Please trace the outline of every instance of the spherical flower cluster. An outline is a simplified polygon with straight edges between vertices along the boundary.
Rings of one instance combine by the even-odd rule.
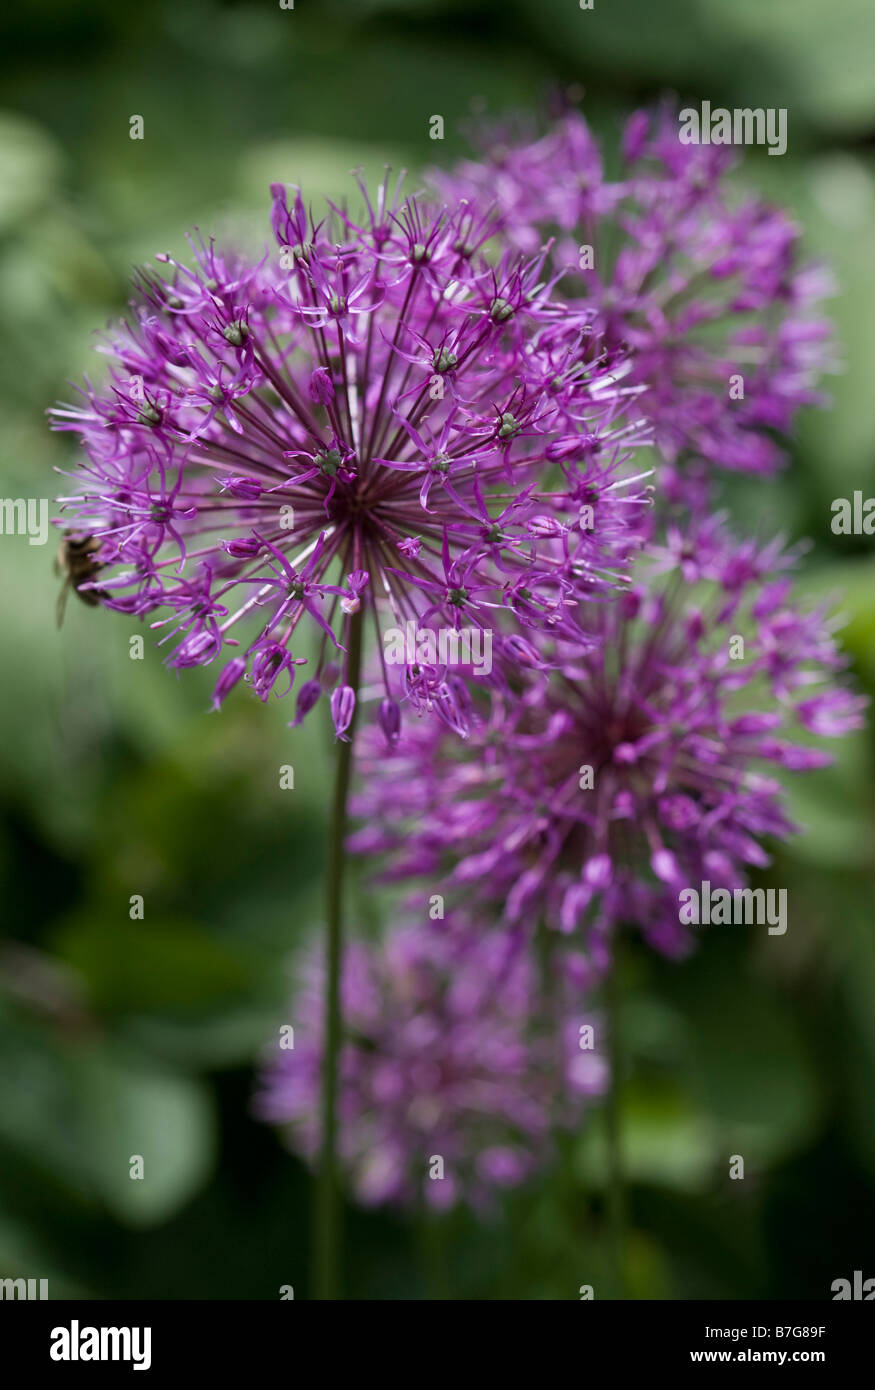
[[[726,146],[681,144],[677,114],[666,106],[658,115],[639,111],[627,122],[618,179],[607,180],[598,144],[581,115],[568,113],[542,138],[512,125],[479,131],[482,162],[469,161],[432,178],[445,196],[493,199],[500,231],[528,254],[555,235],[552,262],[572,272],[565,289],[597,309],[597,321],[610,345],[626,347],[633,355],[633,380],[647,388],[640,404],[655,426],[657,445],[672,472],[712,466],[763,473],[774,471],[784,459],[781,444],[799,407],[822,400],[815,386],[820,373],[833,367],[830,326],[814,308],[832,286],[824,270],[800,260],[800,229],[784,212],[737,191],[728,176],[736,157]]]
[[[524,633],[542,628],[573,635],[582,601],[611,587],[633,541],[635,508],[647,500],[627,466],[631,451],[644,437],[622,349],[604,347],[587,307],[570,308],[557,297],[553,272],[544,277],[544,256],[483,250],[495,228],[466,201],[439,210],[389,193],[387,180],[358,223],[336,208],[319,224],[280,186],[273,186],[272,224],[279,249],[254,265],[197,241],[191,268],[164,254],[140,278],[133,316],[102,344],[111,366],[106,388],[86,387],[84,405],[57,408],[55,425],[80,434],[88,456],[64,505],[69,536],[89,539],[90,571],[76,588],[109,608],[151,619],[177,668],[207,664],[230,654],[216,684],[215,705],[243,678],[261,698],[289,691],[311,641],[319,653],[297,695],[298,721],[328,690],[337,736],[345,737],[356,705],[350,650],[363,631],[375,639],[411,620],[493,633],[495,661],[510,668],[537,658]],[[390,741],[398,735],[402,700],[465,731],[459,682],[444,668],[406,662],[384,670],[379,719]],[[608,522],[596,530],[578,524],[581,509],[597,499]]]
[[[777,773],[807,771],[831,760],[808,736],[838,736],[860,725],[863,702],[837,678],[844,665],[824,609],[805,611],[792,600],[789,572],[796,557],[777,543],[734,542],[721,518],[711,518],[684,536],[672,529],[648,550],[647,575],[618,602],[587,609],[595,640],[586,650],[566,652],[548,682],[536,676],[508,699],[496,698],[459,759],[445,740],[417,728],[389,760],[366,759],[358,809],[366,823],[351,843],[360,850],[389,852],[391,877],[415,885],[409,906],[438,890],[512,929],[542,921],[568,936],[575,949],[568,962],[585,985],[609,965],[611,933],[619,926],[635,923],[655,949],[673,956],[689,948],[689,930],[680,923],[678,891],[704,882],[732,890],[745,886],[747,869],[770,863],[764,842],[792,833]],[[580,970],[579,947],[588,961]]]
[[[494,1207],[501,1190],[521,1184],[550,1159],[554,1127],[579,1127],[589,1099],[605,1090],[608,1069],[596,1045],[596,1025],[577,1011],[544,997],[545,984],[519,936],[484,936],[465,922],[393,930],[379,946],[356,942],[345,951],[342,990],[344,1032],[339,1081],[340,1160],[356,1198],[365,1205],[389,1203],[445,1209],[463,1201],[483,1211]],[[282,1126],[292,1149],[310,1162],[317,1158],[320,1142],[319,1079],[322,1062],[321,958],[310,953],[288,1018],[294,1029],[294,1048],[277,1048],[268,1061],[256,1105],[259,1117]]]

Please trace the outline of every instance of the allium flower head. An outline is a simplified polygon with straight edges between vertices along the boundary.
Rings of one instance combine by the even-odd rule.
[[[501,1190],[521,1184],[550,1158],[553,1127],[579,1127],[588,1099],[604,1091],[608,1068],[595,1046],[595,1026],[577,1011],[545,1003],[539,974],[517,937],[485,937],[458,921],[454,927],[395,929],[380,946],[356,943],[346,950],[343,975],[344,1043],[340,1060],[339,1105],[341,1161],[356,1198],[367,1206],[388,1203],[446,1208],[463,1201],[478,1208],[490,1209]],[[267,1065],[256,1107],[260,1117],[283,1127],[292,1150],[312,1162],[320,1144],[319,1079],[322,1056],[321,961],[311,953],[289,1015],[295,1031],[294,1049],[277,1049]]]
[[[729,176],[736,157],[726,146],[681,144],[677,112],[666,106],[657,114],[638,112],[627,122],[618,179],[607,179],[596,140],[579,114],[568,113],[543,137],[512,126],[482,129],[476,137],[484,157],[432,177],[445,196],[492,199],[501,232],[528,254],[555,234],[552,262],[572,272],[564,290],[597,308],[597,321],[609,344],[631,351],[634,381],[647,387],[641,405],[655,426],[657,444],[671,468],[680,463],[682,478],[692,459],[735,470],[771,472],[783,462],[780,444],[800,406],[822,401],[815,387],[818,374],[833,367],[830,326],[812,308],[832,287],[825,271],[800,261],[800,229],[785,213],[738,191]]]
[[[56,427],[80,433],[88,456],[64,505],[72,533],[98,539],[100,576],[90,587],[107,607],[151,619],[177,668],[229,658],[215,686],[217,706],[242,678],[262,697],[290,691],[310,636],[319,639],[318,658],[297,693],[298,719],[328,690],[337,734],[344,738],[356,703],[346,675],[352,622],[362,624],[370,639],[413,618],[440,627],[494,630],[495,661],[517,665],[513,638],[520,627],[575,632],[581,601],[610,587],[629,550],[635,504],[646,500],[624,468],[631,447],[643,437],[621,350],[602,345],[588,308],[570,309],[560,301],[542,254],[526,259],[516,251],[483,252],[494,227],[467,201],[438,210],[388,192],[388,179],[359,221],[337,208],[315,223],[300,198],[274,185],[271,223],[279,248],[255,265],[196,241],[192,267],[163,254],[140,278],[132,315],[101,346],[111,365],[107,387],[86,386],[84,405],[55,410]],[[403,699],[465,731],[458,687],[447,671],[410,665],[385,670],[379,720],[394,738]],[[594,531],[577,525],[581,507],[596,498],[611,523]]]
[[[734,542],[721,519],[711,519],[685,537],[673,531],[648,553],[648,578],[616,603],[587,610],[598,640],[577,655],[569,651],[548,685],[536,675],[512,700],[497,699],[461,758],[427,729],[415,729],[393,757],[380,763],[368,759],[358,810],[367,822],[352,843],[361,850],[390,852],[390,877],[415,884],[409,906],[439,889],[511,927],[542,920],[588,952],[586,970],[575,954],[569,963],[585,984],[610,963],[610,935],[618,925],[637,924],[653,947],[672,955],[688,949],[689,933],[679,922],[678,891],[685,886],[744,887],[748,869],[770,863],[764,843],[792,833],[777,772],[809,770],[830,761],[813,739],[841,735],[860,725],[863,702],[836,679],[844,665],[823,608],[806,612],[792,600],[789,572],[796,558],[779,543]]]

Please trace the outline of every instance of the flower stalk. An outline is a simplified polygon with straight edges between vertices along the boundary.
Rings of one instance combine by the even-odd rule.
[[[615,1297],[621,1299],[626,1298],[624,1265],[626,1220],[626,1198],[624,1181],[622,1119],[623,1056],[620,1017],[620,992],[616,957],[605,979],[605,1000],[608,1035],[608,1056],[610,1068],[610,1084],[605,1099],[604,1111],[607,1161],[607,1174],[606,1205],[608,1238]]]
[[[314,1237],[315,1289],[317,1299],[330,1301],[341,1297],[341,1210],[337,1145],[338,1130],[337,1115],[338,1076],[342,1037],[341,983],[344,913],[344,882],[347,857],[345,847],[356,713],[355,708],[344,740],[340,741],[337,753],[334,790],[326,872],[326,961],[324,1007],[325,1046],[321,1093],[322,1143],[317,1182]],[[357,697],[361,678],[362,614],[360,610],[352,614],[349,629],[349,645],[347,657],[347,685]]]

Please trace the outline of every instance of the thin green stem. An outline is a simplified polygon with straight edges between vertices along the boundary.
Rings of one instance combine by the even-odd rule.
[[[346,862],[345,843],[347,834],[348,806],[356,712],[347,732],[347,741],[338,745],[334,791],[328,850],[326,890],[326,921],[327,931],[324,1012],[324,1038],[321,1103],[322,1141],[316,1196],[314,1232],[315,1256],[315,1298],[325,1301],[341,1298],[340,1252],[341,1248],[341,1209],[337,1155],[337,1104],[339,1060],[342,1042],[341,977],[343,938],[344,882]],[[346,682],[358,695],[361,674],[362,616],[360,611],[352,615],[350,622]]]
[[[429,1301],[451,1301],[448,1255],[448,1244],[450,1213],[433,1211],[425,1207],[419,1217],[419,1228],[426,1282],[426,1296]]]
[[[625,1298],[625,1281],[624,1266],[626,1217],[622,1141],[622,1104],[623,1064],[620,1013],[620,993],[616,953],[604,985],[608,1033],[608,1050],[611,1078],[604,1111],[607,1159],[607,1222],[610,1254],[617,1299]]]

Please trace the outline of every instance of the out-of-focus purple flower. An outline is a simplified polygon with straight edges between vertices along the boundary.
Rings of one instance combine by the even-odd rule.
[[[212,709],[218,710],[226,697],[244,674],[246,669],[246,662],[239,658],[228,663],[222,672],[213,694]]]
[[[401,727],[401,711],[397,702],[386,697],[381,702],[378,719],[383,734],[389,746],[394,746],[399,736]]]
[[[463,1200],[479,1209],[493,1208],[500,1190],[521,1184],[550,1160],[555,1128],[579,1128],[589,1099],[605,1090],[608,1069],[598,1047],[598,1024],[568,1001],[561,979],[549,993],[520,936],[483,936],[461,921],[393,930],[380,945],[353,943],[345,952],[342,989],[345,1038],[340,1060],[339,1107],[341,1160],[354,1195],[365,1205],[390,1203],[446,1209]],[[308,956],[287,1018],[294,1031],[294,1048],[278,1045],[267,1062],[256,1106],[259,1117],[282,1126],[293,1150],[312,1163],[320,1146],[319,1080],[322,1058],[321,956]]]
[[[340,686],[332,692],[330,703],[331,713],[336,735],[340,739],[346,742],[346,734],[352,721],[356,703],[356,693],[350,686]]]
[[[387,180],[360,220],[334,209],[322,223],[308,218],[299,192],[290,203],[282,186],[273,186],[272,226],[279,246],[256,265],[193,242],[193,267],[165,255],[140,276],[132,319],[111,333],[101,349],[111,364],[106,387],[84,386],[84,403],[55,410],[55,427],[81,434],[87,456],[63,505],[80,533],[99,539],[100,601],[110,608],[152,619],[176,666],[204,664],[231,652],[231,666],[216,688],[223,696],[246,662],[246,679],[262,698],[290,690],[302,624],[319,640],[314,677],[320,684],[338,652],[340,687],[347,686],[350,622],[358,620],[371,641],[411,619],[429,618],[433,626],[491,632],[496,666],[515,666],[516,652],[502,644],[522,626],[574,634],[582,600],[610,590],[633,542],[637,513],[649,499],[625,465],[634,447],[647,439],[622,350],[602,343],[587,305],[571,309],[559,298],[543,253],[527,258],[515,249],[483,254],[494,228],[469,202],[436,209],[389,193]],[[430,710],[464,734],[463,698],[446,673],[408,664],[381,667],[386,699]],[[592,500],[600,511],[597,527],[579,525],[580,508]],[[314,702],[309,681],[298,699],[298,720]],[[331,707],[342,724],[350,703],[338,694]]]
[[[647,387],[640,404],[655,426],[657,444],[672,472],[679,470],[682,484],[691,461],[704,460],[711,466],[762,473],[774,471],[784,459],[778,438],[788,432],[798,407],[823,401],[815,386],[820,373],[835,368],[831,326],[813,307],[833,288],[823,269],[800,262],[800,229],[786,213],[738,190],[729,176],[736,157],[726,146],[680,144],[677,112],[665,106],[658,113],[636,112],[626,126],[619,179],[606,180],[597,143],[581,115],[569,112],[544,136],[512,124],[482,129],[474,135],[483,157],[432,175],[444,196],[493,201],[500,231],[529,254],[553,235],[552,261],[566,270],[565,294],[578,293],[597,310],[597,322],[608,342],[632,352],[632,381]]]
[[[544,920],[588,955],[584,969],[577,954],[569,961],[579,980],[589,983],[610,963],[610,933],[623,923],[636,924],[656,950],[675,956],[689,948],[689,931],[679,922],[679,887],[743,888],[748,868],[769,864],[765,843],[792,833],[779,774],[816,768],[831,760],[813,739],[841,735],[861,725],[864,703],[841,680],[845,665],[824,607],[806,611],[793,601],[788,574],[797,557],[780,543],[735,542],[721,518],[711,518],[683,535],[673,530],[648,548],[640,584],[618,601],[588,607],[594,642],[579,651],[564,650],[549,681],[539,674],[486,709],[462,757],[434,729],[410,730],[391,759],[366,757],[357,811],[364,821],[352,847],[390,855],[387,876],[411,886],[410,908],[437,891],[514,929]]]

